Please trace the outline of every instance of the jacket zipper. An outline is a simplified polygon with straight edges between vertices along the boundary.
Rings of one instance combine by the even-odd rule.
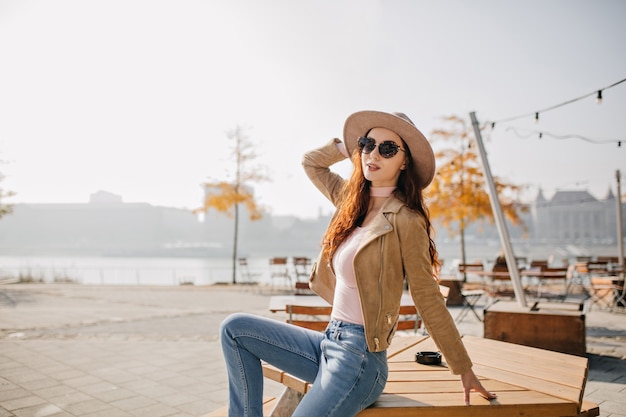
[[[379,329],[379,323],[382,311],[382,301],[383,297],[382,290],[382,283],[383,267],[382,262],[383,258],[383,254],[385,235],[381,235],[380,256],[381,260],[378,281],[379,306],[379,312],[377,316],[376,325],[376,331],[380,330]],[[375,336],[374,339],[375,349],[377,353],[380,349],[380,341],[378,336]]]

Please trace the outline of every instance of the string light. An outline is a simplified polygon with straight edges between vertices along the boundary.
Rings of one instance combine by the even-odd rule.
[[[519,137],[524,139],[529,138],[537,134],[540,140],[545,136],[560,140],[569,139],[573,138],[578,139],[594,144],[617,144],[618,147],[621,147],[622,140],[602,140],[592,139],[581,135],[573,134],[559,135],[547,132],[532,130],[521,128],[511,127],[507,127],[504,131],[512,131]],[[521,131],[526,131],[529,133],[525,134],[521,133]]]
[[[493,129],[497,123],[502,123],[520,119],[530,116],[534,115],[535,122],[538,122],[540,113],[544,113],[551,110],[567,105],[586,98],[595,95],[597,103],[601,103],[602,99],[602,91],[603,91],[616,86],[622,83],[626,82],[626,78],[625,78],[610,85],[579,97],[574,98],[558,104],[536,111],[532,113],[528,113],[495,121],[486,122],[491,124],[492,128]]]

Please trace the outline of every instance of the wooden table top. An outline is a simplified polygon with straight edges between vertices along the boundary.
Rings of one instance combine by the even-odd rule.
[[[588,366],[587,358],[570,355],[493,340],[469,336],[462,338],[474,365],[473,369],[487,390],[498,393],[497,399],[488,401],[476,393],[471,393],[471,408],[464,405],[462,385],[458,376],[452,375],[445,365],[445,356],[441,366],[422,365],[415,362],[415,352],[420,351],[437,351],[435,343],[428,336],[394,337],[393,350],[389,355],[389,376],[386,388],[373,409],[364,410],[359,416],[405,415],[420,416],[508,416],[577,416],[583,398]],[[390,413],[384,413],[383,409],[389,409]]]
[[[390,416],[398,417],[409,416],[436,417],[440,416],[469,417],[528,417],[577,416],[582,404],[588,369],[587,358],[488,339],[469,336],[462,338],[474,365],[474,371],[486,389],[497,393],[498,397],[493,400],[484,399],[477,393],[471,393],[471,406],[465,406],[462,386],[459,376],[453,375],[446,366],[444,357],[441,365],[420,365],[415,360],[415,353],[419,351],[437,351],[436,345],[429,336],[416,335],[412,336],[396,336],[388,351],[389,377],[383,393],[373,406],[359,413],[357,417]],[[265,375],[301,392],[305,392],[309,385],[270,367],[265,371]]]

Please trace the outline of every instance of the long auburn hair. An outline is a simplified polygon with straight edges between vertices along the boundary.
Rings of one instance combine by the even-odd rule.
[[[354,168],[350,177],[343,185],[343,198],[334,217],[325,233],[322,242],[323,254],[325,259],[330,262],[337,249],[364,219],[369,206],[371,182],[365,178],[361,162],[361,152],[357,146],[350,157]],[[410,209],[419,213],[424,217],[429,240],[429,254],[433,270],[437,276],[441,265],[433,238],[434,231],[429,217],[429,213],[424,201],[422,190],[417,183],[414,162],[409,149],[403,141],[407,161],[405,170],[401,171],[396,188],[393,195],[399,199]]]

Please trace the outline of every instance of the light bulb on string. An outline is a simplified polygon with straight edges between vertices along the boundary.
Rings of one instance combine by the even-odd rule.
[[[599,104],[602,100],[602,92],[607,89],[615,87],[623,83],[626,83],[626,78],[623,79],[612,84],[597,90],[589,93],[546,108],[542,109],[538,111],[534,112],[535,118],[535,122],[538,123],[539,119],[539,113],[542,112],[550,111],[563,106],[568,105],[580,100],[585,99],[595,94],[596,94],[596,99]],[[532,113],[526,113],[520,115],[499,120],[493,121],[491,123],[493,128],[496,123],[507,122],[520,119],[525,118],[532,115]]]

